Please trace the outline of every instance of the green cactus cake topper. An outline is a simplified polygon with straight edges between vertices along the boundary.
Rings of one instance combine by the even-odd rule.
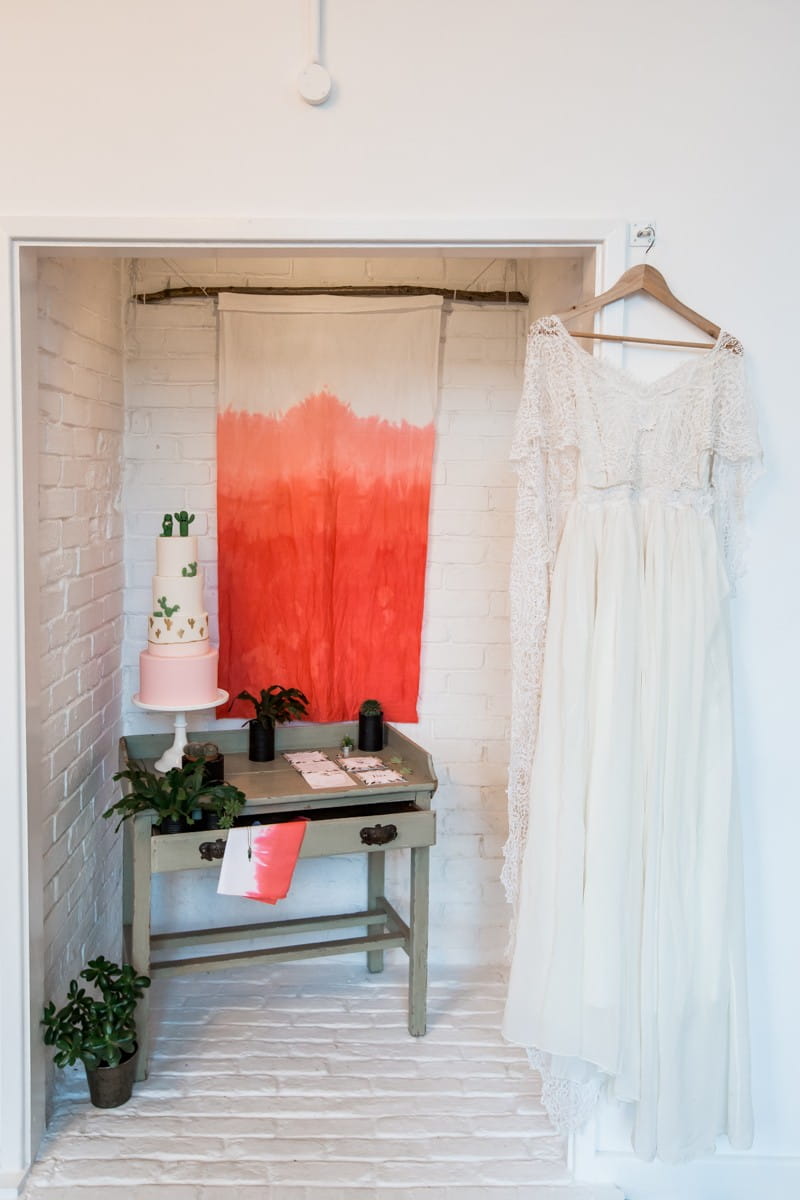
[[[172,537],[173,531],[173,518],[171,514],[168,513],[163,516],[162,523],[162,531],[161,536],[166,537]]]
[[[181,569],[181,574],[183,577],[194,578],[197,574],[197,561],[191,562],[186,566]]]
[[[152,616],[156,617],[171,618],[173,614],[179,610],[179,605],[169,605],[166,596],[156,598],[160,607],[160,611],[154,611]]]
[[[179,526],[179,536],[184,537],[188,537],[189,533],[189,525],[195,521],[195,514],[189,514],[186,510],[182,510],[173,514]]]

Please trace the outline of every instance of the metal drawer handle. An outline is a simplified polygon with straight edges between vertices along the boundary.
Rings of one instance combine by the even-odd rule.
[[[199,845],[199,853],[202,860],[211,861],[215,859],[222,859],[224,855],[226,842],[222,839],[218,838],[213,842],[208,841],[204,842]]]
[[[376,824],[375,826],[362,828],[360,832],[360,838],[363,844],[368,845],[384,845],[396,839],[398,835],[397,825],[391,824],[384,826],[380,824]]]

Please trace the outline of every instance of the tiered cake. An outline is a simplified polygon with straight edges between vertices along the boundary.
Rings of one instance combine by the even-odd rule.
[[[203,607],[204,575],[197,562],[197,536],[188,534],[188,524],[195,519],[183,513],[175,515],[182,535],[172,536],[172,518],[164,517],[163,534],[156,539],[156,573],[152,581],[153,605],[148,624],[148,648],[140,654],[140,686],[138,701],[144,705],[177,708],[206,704],[210,706],[217,702],[218,650],[209,644],[208,617]]]

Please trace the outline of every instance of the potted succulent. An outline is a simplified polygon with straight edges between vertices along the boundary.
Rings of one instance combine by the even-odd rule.
[[[209,742],[204,743],[194,742],[188,742],[184,747],[182,755],[182,766],[203,760],[203,783],[222,783],[224,779],[224,758],[216,744]]]
[[[157,831],[161,833],[185,832],[188,826],[194,824],[196,812],[201,809],[204,800],[208,800],[212,809],[224,806],[227,812],[237,805],[240,812],[246,800],[244,793],[227,783],[209,783],[204,778],[204,758],[198,758],[179,768],[172,768],[163,775],[155,775],[142,764],[135,762],[113,776],[115,781],[126,780],[131,787],[118,801],[102,814],[105,819],[119,814],[118,829],[122,822],[143,811],[154,811],[158,817]]]
[[[306,718],[307,714],[308,697],[297,688],[284,688],[277,684],[261,690],[260,699],[246,691],[241,691],[235,699],[248,701],[253,705],[256,715],[244,724],[249,724],[249,760],[257,762],[271,761],[275,758],[274,739],[275,724]]]
[[[202,795],[202,824],[204,829],[229,829],[234,825],[236,817],[240,814],[246,803],[246,794],[232,785],[224,783],[210,785],[205,788]]]
[[[58,1010],[52,1001],[45,1005],[42,1019],[45,1043],[56,1047],[54,1062],[59,1069],[81,1061],[85,1067],[92,1105],[102,1108],[118,1107],[130,1098],[135,1074],[136,1037],[135,1012],[137,1003],[150,983],[148,976],[138,976],[131,965],[120,966],[99,955],[80,972],[80,978],[93,985],[101,998],[93,997],[74,978],[69,984],[66,1003]]]
[[[367,699],[360,705],[358,720],[358,748],[363,751],[375,751],[382,750],[384,743],[383,712],[380,702],[375,699]]]
[[[340,745],[343,757],[348,757],[353,749],[355,744],[353,740],[349,735],[345,735],[341,740]]]

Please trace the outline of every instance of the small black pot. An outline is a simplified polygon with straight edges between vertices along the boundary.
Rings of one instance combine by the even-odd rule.
[[[224,755],[219,755],[216,759],[204,762],[202,780],[204,785],[215,785],[224,781]],[[184,754],[182,757],[182,765],[186,766],[189,762],[196,761],[189,758]]]
[[[365,715],[360,713],[358,719],[358,750],[374,752],[382,750],[384,745],[383,714],[371,714]]]
[[[185,817],[179,818],[164,818],[156,827],[159,833],[163,835],[169,834],[184,833],[188,831],[188,823]]]
[[[219,816],[216,812],[209,809],[204,809],[199,827],[205,830],[216,830],[220,828],[220,820]]]
[[[131,1097],[135,1076],[137,1050],[135,1050],[115,1067],[101,1066],[94,1069],[85,1068],[92,1105],[99,1108],[114,1108],[126,1103]]]
[[[274,726],[270,725],[266,727],[256,720],[250,720],[249,725],[249,760],[256,762],[265,762],[275,760],[275,748],[274,744],[275,734]]]

